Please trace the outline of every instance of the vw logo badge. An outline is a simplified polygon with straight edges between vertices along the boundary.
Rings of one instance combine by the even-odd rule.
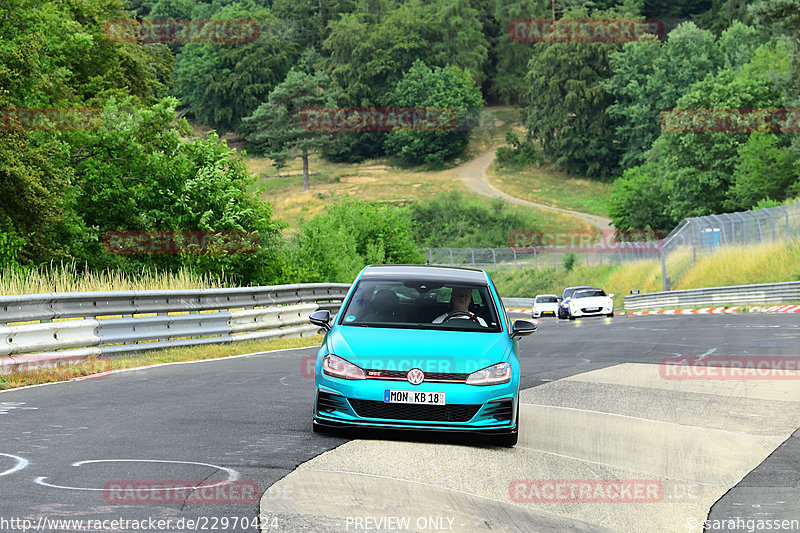
[[[417,385],[423,382],[424,378],[424,374],[419,368],[414,368],[408,372],[407,377],[408,382],[413,385]]]

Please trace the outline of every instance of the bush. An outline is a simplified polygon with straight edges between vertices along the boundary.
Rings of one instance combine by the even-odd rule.
[[[404,264],[423,263],[423,258],[417,250],[411,235],[411,221],[406,210],[347,198],[338,201],[326,211],[301,224],[300,230],[291,243],[288,250],[289,265],[297,275],[297,282],[351,282],[360,269],[369,264]]]
[[[508,247],[510,233],[515,230],[530,229],[530,225],[524,217],[507,211],[504,202],[500,199],[492,199],[488,206],[484,201],[467,199],[457,192],[442,194],[435,199],[416,201],[410,205],[410,213],[414,238],[420,247]]]
[[[575,254],[570,252],[564,255],[562,259],[562,264],[564,267],[566,272],[571,272],[574,267],[576,260]]]
[[[516,134],[512,131],[507,131],[505,137],[506,141],[512,146],[501,146],[496,151],[496,159],[500,168],[521,169],[533,166],[538,166],[542,164],[544,159],[541,150],[530,141],[521,142]]]

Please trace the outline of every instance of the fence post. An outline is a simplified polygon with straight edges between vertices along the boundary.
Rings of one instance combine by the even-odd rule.
[[[497,272],[497,266],[495,249],[494,248],[490,248],[490,251],[491,249],[493,255],[493,259],[494,271]]]
[[[666,262],[665,258],[666,254],[662,248],[661,255],[661,259],[662,281],[662,289],[664,292],[669,291],[669,286],[667,276]]]

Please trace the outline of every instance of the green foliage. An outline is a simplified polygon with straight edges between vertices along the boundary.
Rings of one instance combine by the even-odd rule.
[[[330,133],[314,131],[303,125],[301,114],[307,108],[334,107],[335,103],[334,95],[324,89],[327,84],[327,76],[322,72],[309,73],[292,69],[281,83],[269,94],[268,101],[257,108],[253,114],[243,120],[248,146],[254,153],[263,154],[273,159],[278,167],[283,166],[286,160],[301,155],[304,163],[304,189],[309,189],[308,158],[310,150],[322,150],[330,141]]]
[[[797,178],[794,169],[794,156],[783,147],[779,145],[779,141],[775,134],[755,132],[749,138],[746,144],[738,149],[739,160],[734,170],[732,184],[728,192],[727,208],[732,211],[749,209],[764,200],[771,200],[779,202],[790,196],[790,187]]]
[[[585,175],[596,178],[610,176],[616,171],[619,155],[619,146],[614,141],[615,122],[605,113],[606,108],[613,103],[613,97],[604,89],[603,82],[610,74],[609,55],[620,47],[614,43],[590,43],[550,42],[533,44],[534,54],[528,66],[528,73],[525,79],[529,87],[525,97],[527,124],[531,136],[539,142],[548,158],[568,173]]]
[[[562,257],[562,264],[566,272],[572,271],[575,265],[576,257],[574,253],[571,252],[566,254]]]
[[[453,67],[431,69],[418,59],[394,89],[392,105],[398,107],[429,108],[443,108],[453,114],[456,130],[446,131],[413,131],[395,130],[386,137],[386,151],[408,163],[439,163],[462,152],[467,145],[469,132],[464,126],[469,115],[482,107],[483,102],[479,91],[467,73],[464,73]]]
[[[794,178],[793,161],[775,137],[758,132],[688,132],[664,131],[647,154],[647,164],[629,169],[615,185],[612,195],[610,213],[617,229],[640,229],[647,223],[653,229],[667,229],[683,218],[724,212],[728,209],[748,209],[764,196],[775,195],[773,199],[782,200],[790,193],[789,186]],[[789,64],[790,47],[784,40],[758,48],[750,62],[735,70],[727,69],[698,81],[677,103],[677,109],[755,109],[780,107],[782,99],[780,88],[791,75]]]
[[[543,155],[537,146],[529,140],[521,141],[515,132],[510,130],[506,132],[505,139],[512,146],[501,146],[496,151],[496,161],[500,168],[513,169],[523,169],[532,166],[540,166],[543,162]]]
[[[191,43],[184,45],[176,61],[175,79],[177,92],[182,102],[199,122],[212,126],[220,132],[239,129],[242,119],[252,114],[259,105],[266,101],[269,94],[285,77],[300,52],[298,45],[273,32],[261,32],[255,41],[244,43]],[[259,7],[247,2],[223,8],[212,16],[213,20],[230,20],[253,19],[262,27],[276,27],[280,22],[268,9]]]
[[[460,193],[454,191],[429,200],[420,200],[410,204],[410,214],[414,238],[420,247],[506,247],[509,243],[509,236],[512,231],[532,228],[523,217],[507,211],[503,200],[495,199],[488,203],[463,197]]]
[[[648,41],[626,43],[620,52],[612,54],[609,60],[613,75],[602,84],[614,97],[614,103],[607,108],[608,115],[617,123],[616,136],[622,144],[624,152],[620,162],[621,168],[626,169],[644,162],[644,155],[660,133],[659,113],[673,107],[681,95],[694,83],[702,79],[709,73],[718,70],[721,59],[712,34],[697,28],[692,22],[682,24],[670,33],[666,42]]]
[[[328,210],[303,223],[298,234],[294,237],[288,250],[289,261],[300,277],[298,281],[350,282],[363,267],[369,264],[405,264],[420,263],[424,260],[417,250],[410,231],[411,224],[406,211],[390,206],[384,206],[347,198],[336,202]]]
[[[619,230],[646,230],[669,231],[674,227],[677,221],[669,214],[666,200],[669,196],[669,184],[663,179],[663,170],[658,163],[647,163],[641,166],[634,167],[624,172],[623,176],[615,181],[612,190],[611,198],[609,202],[609,215],[612,219],[615,228]]]
[[[528,64],[534,53],[534,47],[529,43],[514,42],[509,35],[508,25],[511,20],[521,18],[550,18],[550,2],[545,0],[510,0],[494,3],[493,19],[497,21],[499,27],[495,45],[496,71],[489,89],[490,95],[506,105],[518,105],[524,103],[524,96],[528,88],[528,84],[525,79],[528,69]]]
[[[130,100],[118,102],[111,100],[104,108],[105,128],[82,134],[80,147],[71,160],[79,178],[80,195],[77,202],[77,211],[93,231],[86,236],[89,253],[86,258],[94,268],[111,266],[128,270],[154,265],[167,270],[176,270],[186,266],[217,275],[227,275],[239,283],[266,283],[279,281],[282,275],[279,245],[281,224],[272,220],[270,207],[246,191],[250,178],[243,159],[212,134],[205,138],[184,139],[190,135],[186,120],[175,121],[176,99],[165,99],[149,108],[134,107]],[[257,232],[259,239],[259,250],[254,254],[127,255],[112,254],[102,248],[100,241],[107,232],[114,230],[168,231],[181,230]]]

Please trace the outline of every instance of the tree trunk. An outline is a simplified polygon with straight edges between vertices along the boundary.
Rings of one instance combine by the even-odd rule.
[[[302,152],[303,172],[303,190],[309,190],[310,186],[309,179],[308,151],[306,147],[304,147]]]

